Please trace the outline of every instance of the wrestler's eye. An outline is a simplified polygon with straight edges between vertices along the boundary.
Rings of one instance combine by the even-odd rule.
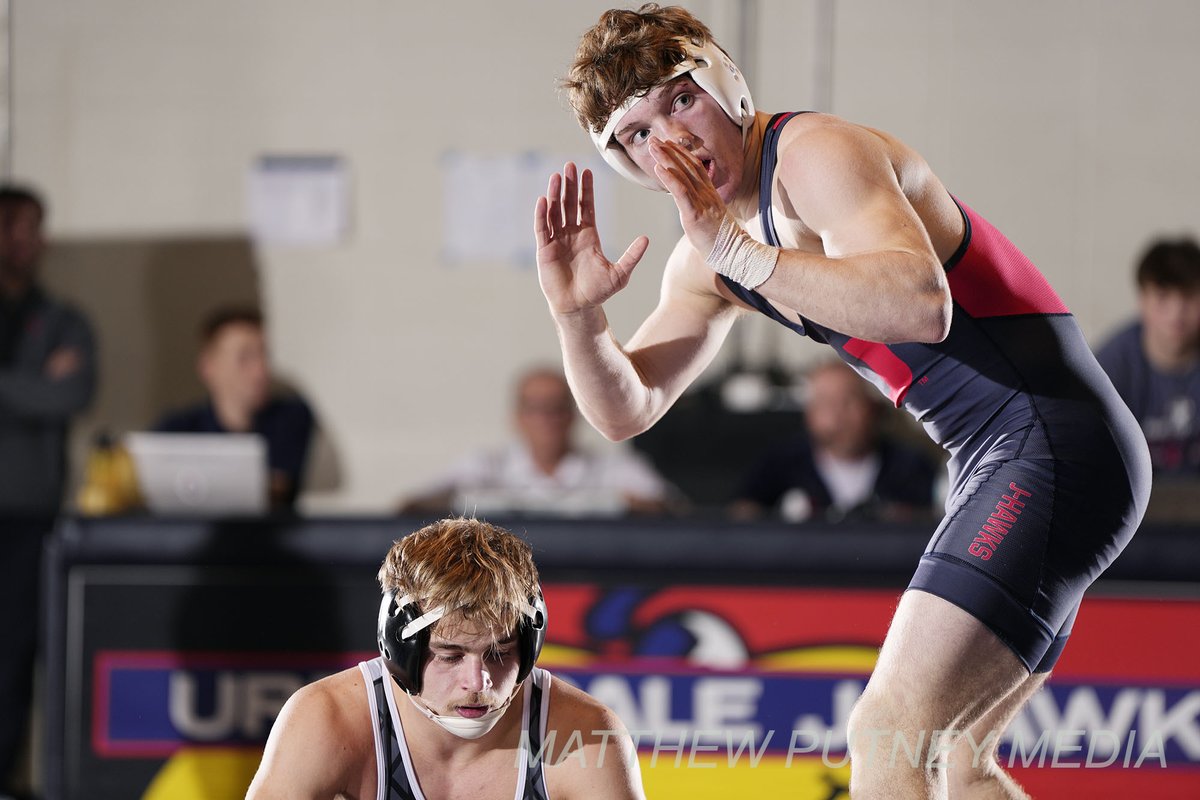
[[[674,102],[675,109],[678,110],[684,109],[690,106],[694,103],[694,95],[685,92],[677,96]]]
[[[650,134],[649,129],[638,129],[629,136],[629,144],[640,144],[646,141]]]
[[[487,657],[490,661],[497,662],[502,662],[511,656],[513,651],[512,648],[508,648],[500,650],[488,650]]]
[[[451,664],[457,663],[462,659],[462,655],[458,653],[446,653],[437,655],[437,660],[442,663]]]

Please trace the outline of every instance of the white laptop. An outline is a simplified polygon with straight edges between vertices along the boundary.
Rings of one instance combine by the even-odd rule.
[[[258,434],[204,434],[138,432],[126,434],[125,443],[133,459],[142,496],[150,512],[167,515],[262,514],[268,510],[268,469],[266,441]]]

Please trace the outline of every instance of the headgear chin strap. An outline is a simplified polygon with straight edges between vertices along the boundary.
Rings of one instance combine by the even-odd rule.
[[[385,664],[400,686],[411,695],[419,694],[422,687],[422,670],[428,651],[431,625],[453,610],[441,607],[423,613],[412,597],[407,595],[398,597],[395,589],[384,593],[379,612],[377,628],[378,645]],[[540,653],[545,640],[547,616],[546,606],[540,590],[521,609],[521,618],[517,628],[517,645],[520,661],[517,679],[518,684],[529,675]]]
[[[684,37],[680,41],[686,53],[685,59],[660,83],[643,93],[632,95],[612,113],[601,131],[590,131],[593,142],[607,163],[623,176],[645,187],[660,191],[666,191],[657,178],[644,172],[628,155],[623,148],[614,138],[614,133],[626,113],[652,90],[684,74],[689,74],[698,86],[715,99],[728,116],[741,128],[744,144],[755,115],[754,107],[749,89],[741,72],[729,57],[711,40],[699,47]]]

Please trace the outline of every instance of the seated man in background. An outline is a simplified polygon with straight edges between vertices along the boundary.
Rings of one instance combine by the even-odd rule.
[[[1200,478],[1200,247],[1190,239],[1155,241],[1145,252],[1137,268],[1139,318],[1117,332],[1098,352],[1096,357],[1139,422],[1149,445],[1155,477]]]
[[[932,516],[937,465],[921,452],[886,439],[879,430],[884,408],[876,393],[850,367],[839,361],[828,361],[814,367],[806,378],[805,433],[794,436],[767,453],[745,478],[731,513],[738,518],[751,518],[772,510],[789,521],[854,519],[895,521]]]
[[[314,425],[313,413],[299,396],[273,397],[271,393],[271,374],[261,314],[253,309],[227,308],[217,310],[206,319],[201,330],[201,349],[197,366],[199,376],[209,394],[204,403],[168,414],[156,426],[156,431],[179,433],[257,433],[267,441],[270,496],[272,508],[291,508],[300,490]]]
[[[514,512],[571,515],[615,515],[625,513],[658,513],[665,509],[669,486],[642,457],[620,449],[607,449],[602,455],[576,448],[571,440],[577,409],[563,374],[555,369],[538,367],[527,371],[519,377],[515,394],[514,425],[518,438],[503,448],[480,451],[463,458],[446,473],[402,505],[403,513],[443,512],[450,510],[471,514]]]

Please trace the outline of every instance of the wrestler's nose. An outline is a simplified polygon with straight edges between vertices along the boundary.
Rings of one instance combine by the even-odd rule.
[[[691,151],[698,145],[695,136],[686,127],[677,124],[673,124],[666,127],[663,132],[662,139],[672,141],[687,150]]]
[[[462,679],[464,689],[471,692],[482,692],[492,687],[492,681],[488,667],[483,660],[465,659],[464,663]]]

